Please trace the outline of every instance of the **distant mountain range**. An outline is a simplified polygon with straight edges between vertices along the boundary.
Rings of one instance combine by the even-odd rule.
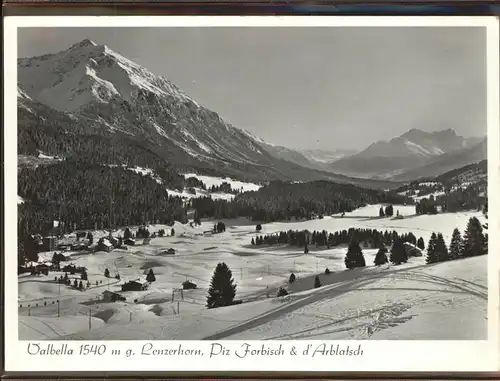
[[[486,138],[465,138],[457,135],[454,130],[448,129],[431,133],[416,129],[412,129],[404,134],[389,141],[380,141],[371,145],[364,150],[353,155],[344,157],[329,164],[329,170],[346,175],[353,176],[390,179],[405,181],[421,177],[436,175],[461,166],[486,159]]]
[[[126,160],[134,160],[138,155],[143,158],[142,165],[164,161],[178,169],[235,177],[251,181],[290,180],[302,181],[325,180],[376,188],[393,188],[398,182],[434,173],[438,174],[486,158],[486,139],[460,138],[452,129],[431,133],[414,129],[388,142],[376,142],[361,152],[312,149],[298,150],[270,144],[246,131],[228,124],[216,112],[206,109],[166,79],[153,73],[106,47],[86,39],[61,52],[35,57],[18,59],[18,101],[19,154],[31,155],[40,150],[46,153],[63,157],[73,153],[72,147],[85,145],[74,141],[110,141],[115,152],[124,151],[135,149]]]

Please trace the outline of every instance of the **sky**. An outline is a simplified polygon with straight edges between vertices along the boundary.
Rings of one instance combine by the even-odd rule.
[[[104,45],[172,82],[202,105],[218,113],[224,120],[247,130],[271,143],[296,148],[337,150],[342,149],[361,149],[376,141],[389,140],[413,128],[431,132],[451,128],[463,136],[482,136],[486,134],[486,36],[484,28],[432,27],[404,27],[240,28],[167,28],[85,28],[19,28],[18,33],[18,57],[26,57],[61,51],[86,38]]]

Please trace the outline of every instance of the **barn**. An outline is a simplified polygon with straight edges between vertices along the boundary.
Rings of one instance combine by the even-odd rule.
[[[144,281],[134,280],[135,281],[130,281],[122,285],[122,290],[123,292],[130,291],[144,291],[148,289],[149,283]]]
[[[124,301],[127,299],[118,293],[106,290],[102,292],[102,300],[105,302],[109,302]]]

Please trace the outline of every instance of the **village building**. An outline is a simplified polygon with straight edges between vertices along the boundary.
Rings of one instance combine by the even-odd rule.
[[[97,252],[98,251],[102,251],[109,252],[113,249],[113,246],[111,242],[107,239],[101,239],[96,247]]]
[[[124,240],[124,244],[127,245],[131,246],[135,245],[135,240],[131,239],[132,238],[128,238]]]
[[[43,237],[43,244],[42,244],[44,251],[52,251],[56,249],[57,245],[57,237],[53,236]]]
[[[144,291],[148,289],[149,285],[149,283],[143,280],[134,280],[126,283],[121,286],[123,292],[130,291]]]
[[[125,301],[127,299],[118,293],[107,290],[106,290],[102,292],[102,301],[107,302]]]

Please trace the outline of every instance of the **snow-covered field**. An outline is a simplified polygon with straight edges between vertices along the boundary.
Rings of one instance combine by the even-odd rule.
[[[175,236],[155,238],[146,246],[139,241],[127,250],[117,250],[87,254],[73,253],[70,260],[77,265],[87,267],[91,287],[83,292],[70,289],[53,281],[60,273],[39,276],[19,275],[19,339],[185,339],[367,339],[486,339],[487,309],[487,256],[425,266],[425,257],[411,258],[405,265],[373,267],[375,250],[364,249],[367,268],[348,271],[344,267],[345,246],[322,250],[311,246],[309,254],[303,254],[303,248],[286,246],[251,246],[250,241],[255,235],[255,224],[245,219],[226,220],[226,232],[214,235],[203,233],[212,229],[214,221],[204,221],[201,226],[174,224]],[[291,229],[327,230],[331,232],[352,227],[396,231],[400,233],[412,232],[427,242],[433,231],[443,233],[448,244],[455,226],[463,231],[471,215],[483,219],[479,212],[414,216],[414,206],[393,206],[404,219],[378,218],[380,205],[372,205],[344,215],[299,222],[280,222],[264,224],[260,235]],[[204,306],[210,280],[215,266],[222,260],[228,265],[237,284],[237,299],[243,300],[242,304],[208,311]],[[157,279],[146,292],[122,292],[127,301],[110,303],[100,300],[103,290],[119,291],[124,281],[142,278],[152,267]],[[275,298],[277,288],[286,284],[291,271],[297,275],[297,282],[287,287],[292,294],[283,298]],[[186,290],[172,300],[172,290],[179,287],[187,279],[197,284],[197,290]],[[319,274],[323,287],[313,290],[314,276]],[[104,278],[106,267],[113,276],[119,272],[121,280]],[[162,228],[169,232],[171,227],[154,225],[149,227],[151,233]],[[163,250],[174,247],[176,255],[164,255]],[[110,232],[95,231],[94,241]],[[326,266],[333,272],[329,275],[323,274]],[[466,330],[459,328],[464,324],[468,325]],[[124,234],[119,229],[114,235]]]

